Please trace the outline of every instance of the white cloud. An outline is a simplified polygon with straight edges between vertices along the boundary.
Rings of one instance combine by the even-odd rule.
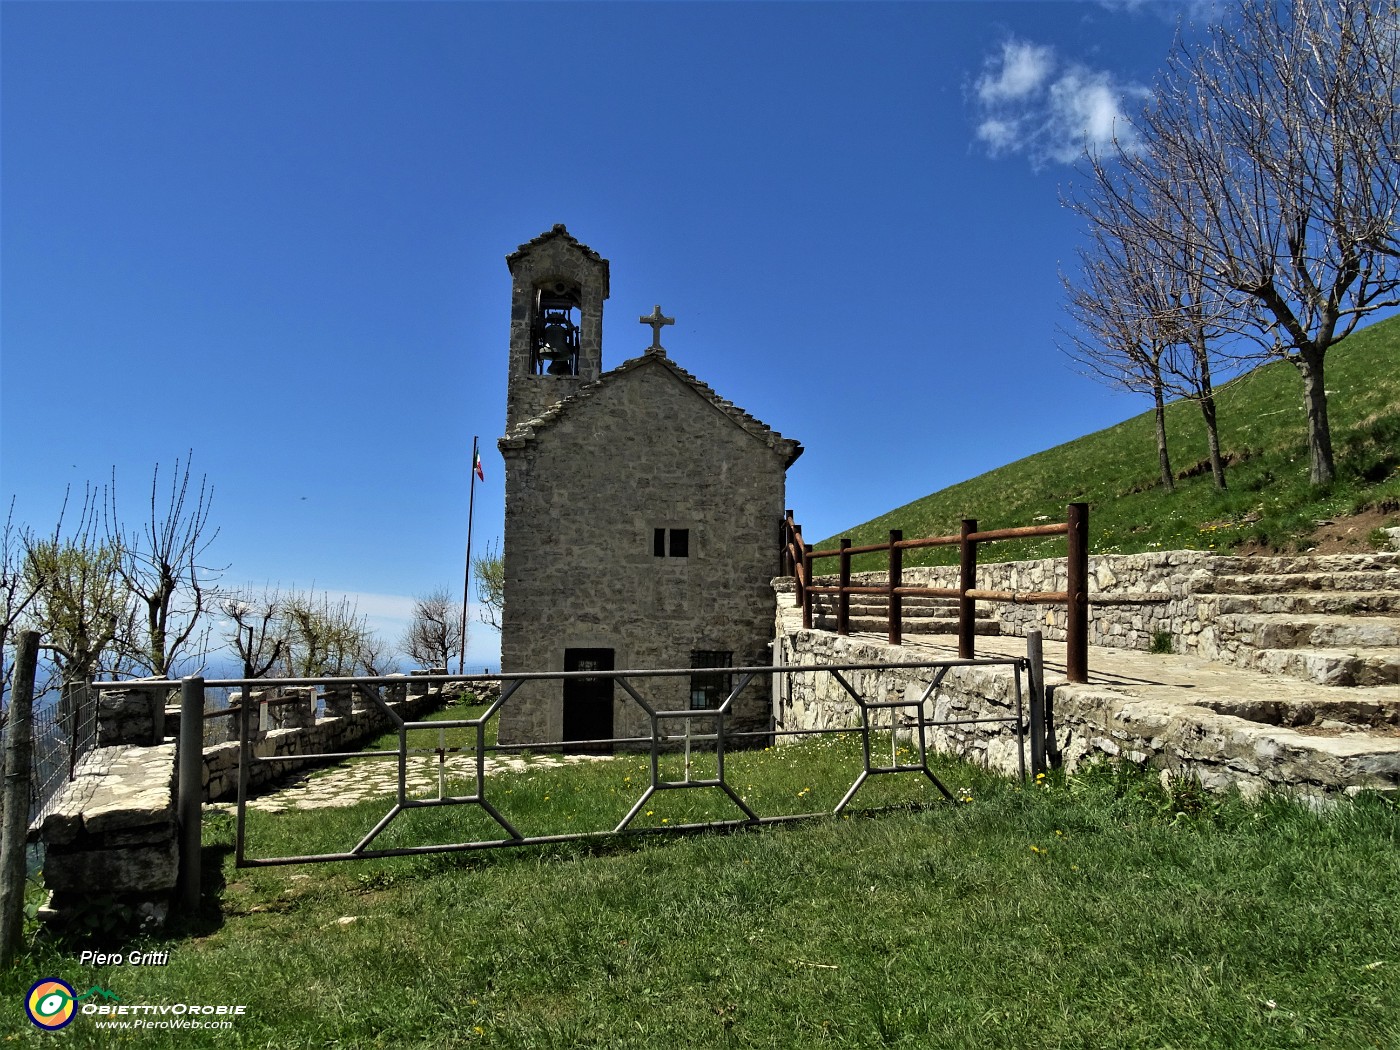
[[[984,104],[991,105],[1022,99],[1038,90],[1051,73],[1054,65],[1053,48],[1047,45],[1039,45],[1013,40],[1003,43],[1000,58],[989,58],[985,64],[987,71],[977,82],[978,97]]]
[[[1047,157],[1063,163],[1073,163],[1086,149],[1097,154],[1118,143],[1130,152],[1137,148],[1138,136],[1123,108],[1125,101],[1144,99],[1148,93],[1147,89],[1133,85],[1122,87],[1113,84],[1108,73],[1075,66],[1050,85],[1046,100],[1050,115],[1050,130],[1044,145]]]
[[[977,138],[985,142],[994,157],[1015,150],[1020,139],[1021,133],[1017,122],[994,118],[988,118],[977,127]]]
[[[1013,40],[1002,43],[1000,52],[984,61],[984,74],[975,82],[976,136],[993,158],[1023,152],[1037,169],[1047,163],[1074,163],[1086,149],[1099,153],[1116,143],[1131,151],[1139,142],[1127,112],[1151,93],[1143,85],[1117,82],[1109,72],[1061,62],[1051,46]]]

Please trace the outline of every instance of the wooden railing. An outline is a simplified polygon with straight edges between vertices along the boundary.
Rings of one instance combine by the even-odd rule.
[[[855,547],[848,538],[841,538],[839,548],[815,551],[805,541],[790,509],[786,514],[782,550],[784,574],[794,577],[797,603],[803,609],[803,629],[811,629],[814,594],[837,595],[837,634],[848,634],[851,594],[884,595],[888,602],[888,636],[890,644],[902,644],[902,599],[906,597],[940,597],[958,599],[958,657],[970,660],[975,654],[975,617],[977,600],[1032,604],[1064,604],[1067,608],[1066,671],[1069,682],[1088,681],[1087,639],[1088,635],[1088,504],[1068,504],[1064,522],[978,532],[976,519],[963,519],[959,534],[905,540],[901,530],[890,530],[888,542]],[[1024,592],[981,589],[976,586],[977,550],[982,543],[1065,534],[1068,548],[1067,590],[1052,592]],[[952,544],[959,546],[959,582],[956,588],[905,586],[902,581],[904,551]],[[851,559],[854,555],[887,552],[889,577],[885,585],[851,585]],[[839,558],[839,584],[816,586],[813,562],[827,558]]]

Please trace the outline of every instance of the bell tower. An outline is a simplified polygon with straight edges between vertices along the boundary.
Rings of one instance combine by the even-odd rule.
[[[601,332],[603,303],[609,296],[609,262],[571,236],[563,224],[558,224],[505,257],[512,277],[512,293],[506,434],[602,375]]]

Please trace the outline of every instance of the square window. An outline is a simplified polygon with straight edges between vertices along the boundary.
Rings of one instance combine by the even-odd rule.
[[[691,651],[691,667],[698,669],[691,677],[691,701],[690,706],[692,710],[712,710],[718,708],[729,695],[732,688],[732,675],[726,672],[708,669],[727,668],[732,666],[732,652],[722,651]]]
[[[688,547],[689,529],[670,529],[670,544],[669,553],[671,557],[688,557]]]

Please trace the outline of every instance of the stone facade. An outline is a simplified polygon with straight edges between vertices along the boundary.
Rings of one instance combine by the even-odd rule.
[[[502,670],[508,673],[571,670],[569,653],[620,669],[691,667],[697,654],[725,654],[733,666],[768,664],[775,600],[769,581],[777,567],[786,469],[802,449],[721,398],[671,360],[655,339],[648,351],[587,383],[602,302],[586,290],[606,287],[607,264],[557,227],[510,257],[514,281],[508,433],[498,443],[505,460],[506,490]],[[578,701],[572,686],[554,682],[520,686],[501,713],[500,740],[510,743],[650,735],[649,719],[619,684],[587,701],[612,708],[610,716],[584,730],[564,710]],[[544,279],[561,272],[583,287],[579,377],[531,374],[524,340],[532,330],[530,281]],[[661,710],[684,710],[691,706],[691,681],[679,677],[638,680],[633,686]],[[770,712],[768,690],[755,681],[736,702],[732,729],[766,729]],[[541,390],[554,400],[541,411]]]

